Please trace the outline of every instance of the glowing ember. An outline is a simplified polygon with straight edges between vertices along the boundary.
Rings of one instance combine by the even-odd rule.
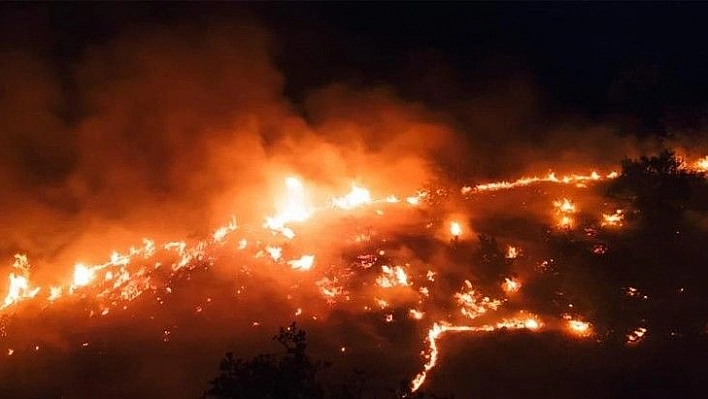
[[[695,171],[699,172],[700,173],[704,173],[708,172],[708,156],[706,156],[702,158],[695,162],[694,167]]]
[[[603,226],[622,226],[622,224],[624,217],[623,211],[621,209],[617,209],[614,214],[602,214],[603,220],[601,224]]]
[[[423,318],[424,314],[424,312],[422,312],[416,309],[410,309],[409,312],[410,317],[417,320],[421,320]]]
[[[507,259],[516,259],[518,256],[520,251],[515,247],[513,246],[508,246],[507,249],[505,257]]]
[[[567,321],[567,325],[570,332],[576,335],[581,336],[586,336],[591,335],[592,331],[590,323],[579,320],[571,319]]]
[[[627,344],[631,345],[635,345],[642,341],[646,334],[648,330],[643,327],[639,327],[627,335]]]
[[[462,292],[456,293],[454,296],[458,303],[461,307],[460,312],[465,316],[471,319],[474,319],[491,310],[497,310],[502,303],[500,300],[494,299],[490,299],[489,297],[483,296],[474,290],[470,281],[466,279],[465,284],[467,290]]]

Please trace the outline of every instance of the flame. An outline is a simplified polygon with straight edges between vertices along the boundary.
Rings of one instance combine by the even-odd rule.
[[[574,334],[583,337],[591,335],[592,333],[591,323],[580,320],[574,319],[567,319],[567,326],[569,331]]]
[[[572,228],[574,224],[574,219],[570,215],[574,214],[577,210],[575,206],[569,199],[565,198],[561,200],[554,201],[553,204],[556,209],[556,214],[558,215],[558,219],[557,223],[559,227],[564,228]]]
[[[41,289],[40,287],[35,288],[31,288],[29,281],[29,272],[30,266],[26,255],[16,254],[13,268],[18,270],[21,274],[9,273],[9,286],[8,293],[4,300],[3,305],[0,309],[7,307],[25,299],[30,299],[35,297]]]
[[[478,192],[504,190],[526,186],[537,183],[547,183],[570,184],[580,187],[585,187],[587,182],[593,182],[603,180],[603,176],[599,175],[595,170],[588,175],[584,175],[572,174],[563,176],[559,179],[553,171],[542,177],[523,177],[512,182],[507,181],[503,181],[481,184],[474,187],[466,186],[461,189],[462,195]],[[613,171],[604,176],[604,179],[614,179],[620,175]]]
[[[462,233],[462,228],[459,222],[454,221],[450,223],[450,234],[451,234],[453,238],[459,238]]]
[[[280,207],[278,214],[271,217],[267,217],[264,226],[273,231],[278,232],[289,238],[294,238],[294,232],[289,228],[285,226],[289,223],[298,222],[302,222],[306,220],[312,215],[313,211],[309,206],[303,184],[300,180],[294,177],[289,177],[285,179],[285,185],[287,189],[287,195]]]
[[[333,199],[333,204],[337,207],[345,210],[349,210],[372,202],[369,190],[359,187],[352,183],[352,189],[350,193],[342,197]]]
[[[521,287],[521,284],[517,279],[513,278],[505,278],[504,282],[502,284],[502,289],[508,294],[518,292]]]
[[[491,332],[497,329],[525,329],[533,331],[538,330],[543,324],[534,316],[521,319],[511,319],[500,322],[495,325],[469,326],[458,326],[443,322],[433,324],[433,327],[429,329],[426,341],[428,344],[428,349],[422,353],[426,361],[423,366],[423,370],[414,377],[411,382],[411,391],[415,392],[422,386],[426,379],[428,372],[436,366],[439,358],[439,350],[437,341],[443,333],[450,332],[469,332],[478,333]]]
[[[564,199],[556,201],[553,202],[553,205],[557,208],[560,213],[566,214],[571,213],[575,213],[576,211],[576,207],[569,199],[565,198]]]
[[[302,270],[310,270],[314,263],[315,255],[303,255],[301,258],[289,261],[288,263],[293,269]]]
[[[265,249],[273,261],[279,261],[282,257],[282,248],[280,247],[267,246]]]
[[[627,344],[630,345],[635,345],[642,341],[644,338],[648,330],[643,327],[639,327],[627,335]]]
[[[603,226],[622,226],[622,224],[624,217],[623,211],[621,209],[617,209],[614,214],[602,214],[603,220],[601,224]]]
[[[460,312],[465,316],[471,319],[474,319],[486,313],[491,310],[496,310],[501,306],[502,302],[497,299],[492,299],[482,295],[473,289],[471,282],[469,280],[465,280],[466,291],[458,292],[454,296],[460,306]]]
[[[226,226],[219,227],[212,235],[214,242],[222,242],[229,234],[237,229],[237,225],[236,221],[233,216],[231,220]]]
[[[421,320],[423,318],[424,314],[425,313],[416,309],[410,309],[409,312],[410,317],[417,320]]]
[[[696,161],[694,165],[694,169],[695,171],[700,173],[704,173],[708,172],[708,156],[706,156]]]
[[[397,286],[407,286],[411,284],[408,281],[408,277],[405,271],[401,266],[397,266],[391,267],[387,265],[381,265],[382,273],[376,280],[377,284],[381,287],[385,288],[389,288]]]
[[[98,302],[91,315],[107,316],[119,308],[127,309],[126,304],[148,290],[158,291],[150,273],[162,266],[167,273],[194,269],[196,265],[211,262],[214,250],[238,249],[241,256],[270,259],[282,265],[286,263],[293,269],[306,271],[313,268],[316,254],[307,254],[292,260],[288,254],[295,242],[281,246],[280,236],[291,239],[295,236],[293,224],[306,222],[316,213],[330,211],[332,206],[311,207],[304,185],[297,177],[287,177],[284,182],[286,190],[284,197],[275,203],[275,215],[265,218],[264,227],[274,234],[265,234],[260,228],[256,236],[248,236],[250,228],[239,230],[234,216],[225,225],[215,229],[211,235],[197,241],[173,241],[158,245],[150,239],[144,239],[142,245],[123,252],[114,251],[104,263],[92,265],[76,263],[70,276],[60,284],[49,287],[45,300],[51,302],[79,293],[83,296],[93,295]],[[427,335],[424,369],[411,382],[415,391],[424,383],[427,373],[436,365],[439,356],[437,341],[445,332],[472,332],[481,333],[503,329],[523,329],[535,331],[545,327],[540,317],[523,312],[516,317],[502,318],[496,312],[509,298],[496,299],[486,296],[466,279],[463,288],[452,297],[459,312],[449,313],[450,320],[463,318],[470,323],[486,323],[481,325],[455,325],[442,321],[433,324]],[[569,175],[558,177],[553,173],[540,177],[525,177],[514,181],[462,187],[460,194],[468,196],[480,192],[506,189],[538,183],[568,184],[577,186],[618,177],[616,171],[603,175],[593,171],[590,175]],[[368,190],[353,184],[350,192],[343,196],[331,196],[333,206],[345,211],[372,203],[381,203],[418,205],[430,195],[422,190],[413,195],[390,195],[374,200]],[[22,301],[36,298],[41,289],[30,284],[29,263],[26,256],[17,254],[9,278],[9,286],[1,310]],[[410,264],[399,266],[382,265],[380,274],[374,278],[380,288],[410,287],[424,276],[415,269],[409,277]],[[350,282],[345,275],[316,276],[315,286],[328,304],[353,300],[346,288]],[[410,292],[418,298],[417,304],[407,304],[409,319],[422,320],[427,311],[428,298],[437,298],[431,287],[417,287]],[[574,223],[572,215],[578,212],[576,205],[567,198],[552,202],[560,225],[570,227]],[[385,299],[367,296],[365,309],[376,312],[387,322],[394,322],[394,307]],[[565,324],[554,323],[579,336],[592,335],[592,324],[581,320],[567,318]],[[377,248],[359,258],[362,271],[379,264],[378,257],[386,254],[383,249]],[[508,295],[520,290],[521,282],[508,276],[502,283],[502,288]],[[613,214],[603,215],[603,225],[621,225],[624,215],[620,209]],[[627,335],[627,344],[635,344],[641,341],[648,331],[643,327],[639,327]],[[163,266],[160,262],[149,263],[158,250],[167,252],[171,262]],[[462,225],[454,220],[449,226],[450,235],[457,240],[462,234]],[[521,252],[515,246],[507,246],[506,259],[516,259]],[[237,243],[226,245],[230,235],[237,230],[244,233]],[[644,300],[649,298],[630,286],[626,295]],[[708,171],[708,156],[696,162],[696,170]],[[428,269],[425,278],[434,287],[436,272]],[[367,232],[359,242],[373,243],[375,234]],[[551,260],[541,264],[546,271],[550,268]],[[164,292],[171,293],[171,288],[164,282]],[[302,315],[302,308],[296,308],[295,316]],[[347,274],[355,268],[347,268]],[[398,302],[391,301],[398,308]],[[260,322],[254,321],[256,327]]]

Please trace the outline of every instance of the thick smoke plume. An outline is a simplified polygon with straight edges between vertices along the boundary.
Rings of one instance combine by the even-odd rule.
[[[388,89],[362,90],[334,84],[310,94],[304,112],[297,112],[283,94],[284,75],[273,66],[269,50],[271,38],[263,28],[245,22],[202,26],[180,26],[134,29],[121,33],[117,38],[82,49],[81,55],[64,77],[47,61],[28,53],[7,50],[2,54],[0,107],[3,155],[1,164],[4,246],[5,257],[16,251],[29,252],[35,264],[59,265],[76,260],[76,256],[102,258],[114,248],[127,247],[144,235],[169,238],[203,234],[234,211],[240,220],[270,212],[274,190],[280,189],[283,179],[291,173],[343,191],[356,179],[376,188],[412,190],[430,177],[430,154],[445,152],[452,142],[452,131],[419,106],[401,101]]]

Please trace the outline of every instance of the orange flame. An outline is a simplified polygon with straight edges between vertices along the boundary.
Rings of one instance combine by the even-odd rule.
[[[504,282],[502,284],[502,289],[508,294],[518,292],[521,287],[521,283],[517,280],[513,278],[505,278]]]
[[[372,202],[369,190],[359,187],[352,183],[352,189],[350,193],[342,197],[333,199],[333,204],[337,207],[345,210],[349,210]]]
[[[454,221],[450,223],[450,234],[451,234],[453,238],[458,238],[461,236],[462,232],[462,228],[460,223],[455,221]]]

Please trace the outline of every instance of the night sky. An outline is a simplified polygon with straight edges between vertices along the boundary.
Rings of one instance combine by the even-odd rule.
[[[405,97],[443,107],[447,103],[468,97],[487,80],[520,74],[538,87],[549,109],[572,110],[598,119],[619,113],[639,118],[641,127],[652,133],[665,132],[662,116],[675,112],[684,112],[696,118],[704,104],[708,82],[704,53],[708,39],[701,26],[708,7],[698,3],[516,3],[466,3],[408,4],[360,2],[354,3],[338,3],[167,4],[3,4],[3,48],[30,49],[52,60],[59,73],[65,73],[88,46],[110,40],[123,30],[133,27],[191,23],[202,24],[230,18],[249,18],[266,26],[273,39],[274,56],[278,66],[287,77],[285,92],[294,101],[301,101],[306,90],[341,81],[362,85],[381,84],[394,85]]]

